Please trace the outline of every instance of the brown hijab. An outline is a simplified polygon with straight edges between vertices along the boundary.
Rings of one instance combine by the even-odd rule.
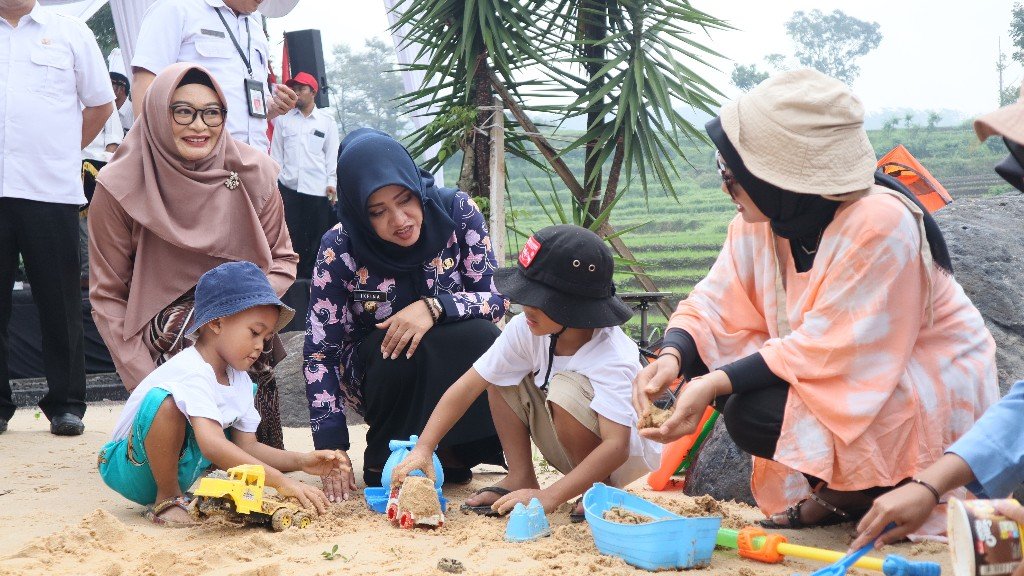
[[[274,245],[282,243],[280,239],[269,238],[261,218],[264,207],[277,191],[276,183],[279,167],[268,155],[232,138],[225,126],[213,152],[208,157],[195,162],[185,161],[178,154],[172,132],[169,108],[172,96],[185,74],[194,69],[208,76],[221,102],[227,102],[220,88],[205,68],[189,63],[176,63],[157,75],[147,93],[142,113],[108,165],[100,171],[97,181],[132,222],[132,237],[136,242],[129,281],[130,291],[124,317],[123,338],[127,339],[135,334],[162,309],[193,287],[203,273],[226,261],[250,260],[266,272],[271,272]],[[238,186],[231,189],[226,184],[232,174],[237,174]]]

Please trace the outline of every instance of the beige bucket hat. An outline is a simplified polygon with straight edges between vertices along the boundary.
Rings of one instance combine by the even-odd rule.
[[[1020,97],[1018,101],[978,117],[973,124],[976,134],[982,142],[991,136],[1002,136],[1016,143],[1024,144],[1024,84],[1022,84]]]
[[[723,129],[749,171],[755,176],[784,190],[798,193],[828,196],[836,196],[866,190],[873,185],[876,157],[863,126],[864,106],[845,84],[811,68],[786,72],[769,78],[749,92],[723,107],[720,116]]]

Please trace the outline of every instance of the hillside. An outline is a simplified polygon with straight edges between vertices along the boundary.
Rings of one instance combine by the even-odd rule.
[[[613,225],[620,229],[643,223],[642,227],[624,236],[626,243],[633,249],[661,290],[671,292],[678,298],[684,297],[707,272],[718,253],[729,221],[735,213],[733,205],[721,190],[711,147],[684,147],[690,167],[683,161],[680,175],[675,181],[679,195],[674,199],[659,189],[651,189],[646,200],[637,179],[616,207],[611,219]],[[1003,144],[995,138],[980,144],[970,128],[919,128],[870,131],[868,135],[879,157],[901,142],[947,187],[954,199],[1013,192],[994,172],[993,168],[1007,153]],[[519,230],[532,231],[551,223],[530,188],[531,183],[550,209],[552,188],[548,176],[523,160],[511,158],[508,164],[510,198],[508,208]],[[635,279],[627,273],[620,273],[617,281],[621,290],[638,290]],[[582,152],[565,157],[576,175],[582,175]],[[568,206],[569,198],[566,188],[559,187],[558,192],[564,204]],[[515,236],[510,233],[511,250],[518,250]],[[457,174],[457,165],[446,166],[449,175]],[[652,319],[663,324],[663,320],[656,314]]]

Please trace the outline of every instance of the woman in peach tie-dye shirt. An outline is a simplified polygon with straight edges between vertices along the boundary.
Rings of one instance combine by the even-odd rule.
[[[919,481],[913,475],[935,461],[998,398],[993,341],[980,315],[953,277],[949,255],[935,221],[894,181],[875,183],[874,154],[862,125],[863,108],[845,85],[812,70],[799,70],[772,78],[731,104],[706,126],[719,151],[717,159],[724,186],[740,212],[730,225],[723,250],[708,275],[678,307],[669,324],[665,354],[638,376],[634,401],[640,411],[679,374],[692,378],[679,395],[672,418],[659,429],[643,430],[642,435],[668,442],[692,430],[708,404],[723,412],[728,431],[739,447],[755,456],[752,490],[770,528],[797,527],[851,521],[867,510],[874,498],[902,483]],[[921,532],[941,532],[938,521]]]

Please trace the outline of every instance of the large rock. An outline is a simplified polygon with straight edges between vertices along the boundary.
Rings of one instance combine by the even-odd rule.
[[[309,427],[309,410],[306,397],[306,386],[302,368],[303,356],[304,332],[300,331],[282,333],[280,336],[284,344],[287,355],[274,369],[280,396],[280,406],[282,425],[286,427]],[[350,410],[346,413],[348,425],[363,423],[362,417]]]
[[[1024,250],[1019,230],[1024,218],[1024,195],[962,198],[936,213],[936,219],[945,237],[954,266],[955,277],[980,311],[997,344],[997,363],[1001,392],[1005,393],[1015,380],[1024,378]],[[688,476],[685,493],[693,496],[709,494],[719,499],[753,502],[749,486],[751,459],[737,448],[728,435],[723,423],[719,422],[703,449]]]
[[[751,456],[740,450],[733,442],[726,429],[724,421],[720,418],[712,432],[707,438],[698,458],[687,475],[684,493],[691,496],[710,495],[718,500],[734,500],[752,505],[756,505],[750,489],[750,477],[752,469],[752,461]]]
[[[1024,219],[1024,196],[1014,194],[994,197],[962,198],[936,213],[936,219],[945,237],[953,263],[955,277],[981,312],[997,344],[997,363],[1001,392],[1005,393],[1015,380],[1024,378],[1024,251],[1020,234],[1020,224]]]
[[[309,427],[309,410],[307,404],[305,389],[305,381],[302,369],[303,356],[304,332],[296,331],[279,334],[288,355],[275,366],[274,370],[279,392],[282,425],[286,427]]]

